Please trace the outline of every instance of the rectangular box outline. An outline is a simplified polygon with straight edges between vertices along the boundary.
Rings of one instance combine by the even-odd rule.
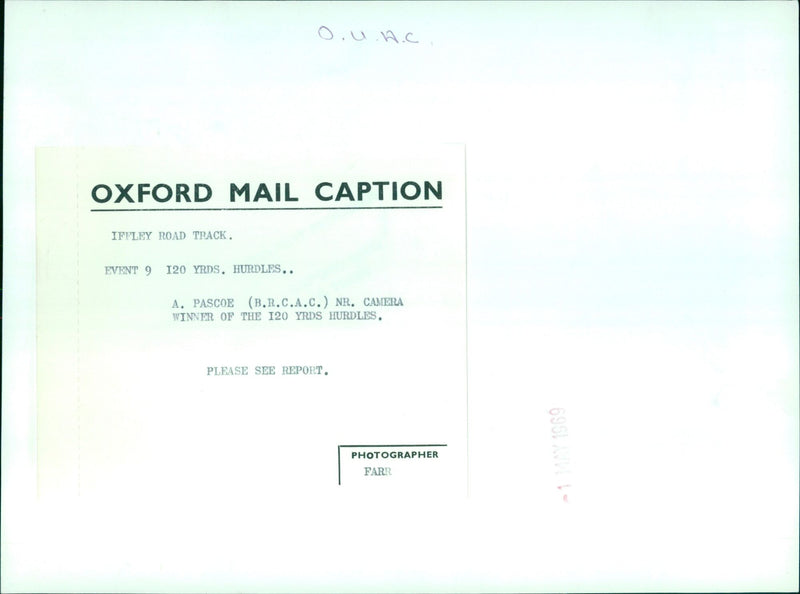
[[[376,448],[399,447],[447,447],[447,444],[396,444],[392,445],[337,445],[338,478],[338,485],[341,486],[341,448],[369,448],[367,447]]]

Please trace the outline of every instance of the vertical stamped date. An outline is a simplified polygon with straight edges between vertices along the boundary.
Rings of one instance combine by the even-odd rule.
[[[554,467],[554,472],[557,479],[557,488],[561,496],[564,503],[569,503],[569,494],[568,490],[572,487],[569,483],[569,476],[571,473],[569,439],[569,429],[567,423],[566,408],[555,407],[548,410],[549,418],[552,455]]]

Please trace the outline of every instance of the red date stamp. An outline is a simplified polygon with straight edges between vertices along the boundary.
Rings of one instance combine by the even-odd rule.
[[[569,439],[569,429],[567,424],[566,409],[559,407],[549,409],[550,436],[552,441],[552,455],[555,475],[557,478],[557,488],[561,495],[563,503],[569,503],[569,494],[568,489],[572,488],[569,482],[569,476],[571,473]]]

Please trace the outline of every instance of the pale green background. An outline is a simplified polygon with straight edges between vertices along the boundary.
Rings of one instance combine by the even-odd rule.
[[[798,187],[797,6],[794,2],[229,4],[209,3],[8,3],[6,7],[4,182],[3,490],[2,581],[7,590],[306,591],[449,591],[796,590],[798,558]],[[443,505],[396,507],[336,502],[322,508],[264,509],[221,500],[215,508],[113,499],[104,508],[68,501],[46,508],[35,501],[34,299],[34,146],[204,146],[252,151],[287,138],[311,144],[463,142],[467,151],[470,376],[470,498]],[[571,439],[573,500],[562,504],[551,460],[547,409],[566,406]],[[323,24],[335,31],[413,30],[418,46],[321,41],[315,31]]]

